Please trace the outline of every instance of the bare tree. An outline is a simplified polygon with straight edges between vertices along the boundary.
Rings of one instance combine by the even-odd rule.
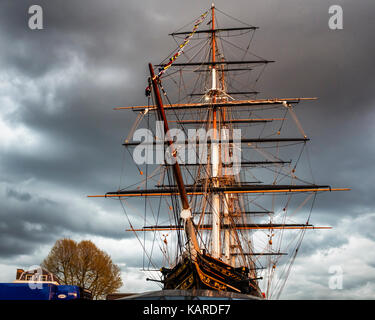
[[[109,255],[96,247],[94,243],[88,240],[85,240],[78,243],[70,239],[59,239],[55,244],[48,255],[40,265],[56,275],[61,284],[74,285],[90,290],[94,299],[104,299],[106,295],[117,291],[122,285],[122,281],[120,275],[120,268],[113,263]]]

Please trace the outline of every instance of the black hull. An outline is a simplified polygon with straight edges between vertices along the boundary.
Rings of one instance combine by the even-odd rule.
[[[248,277],[249,270],[245,267],[235,268],[221,261],[204,254],[197,254],[197,258],[193,260],[188,257],[186,257],[172,269],[161,269],[164,276],[163,282],[164,284],[164,290],[212,290],[220,292],[231,292],[259,297],[262,296],[256,281]]]
[[[225,291],[207,290],[191,289],[193,290],[166,290],[146,292],[137,294],[130,295],[125,297],[121,297],[115,300],[218,300],[216,299],[225,300],[261,300],[261,298],[254,296]]]

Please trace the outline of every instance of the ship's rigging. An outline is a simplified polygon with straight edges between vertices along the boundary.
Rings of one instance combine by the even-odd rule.
[[[310,167],[300,163],[308,159],[307,148],[308,138],[294,110],[300,102],[312,101],[317,98],[259,98],[258,83],[267,65],[274,62],[254,54],[250,50],[254,35],[258,28],[238,20],[213,7],[194,21],[192,31],[178,30],[170,34],[177,43],[177,48],[163,61],[155,66],[160,70],[155,73],[153,64],[149,64],[150,76],[146,90],[148,105],[114,108],[118,110],[130,110],[139,113],[123,145],[132,156],[131,149],[146,143],[132,140],[134,133],[143,123],[153,138],[148,143],[153,151],[156,147],[168,148],[175,163],[166,163],[164,157],[161,163],[134,164],[143,179],[138,183],[107,193],[103,197],[120,200],[129,222],[128,230],[134,232],[144,251],[144,268],[152,280],[159,281],[165,289],[207,288],[219,291],[230,291],[260,296],[263,291],[268,298],[276,298],[280,296],[307,230],[328,228],[313,226],[310,221],[312,207],[319,192],[348,190],[314,183],[313,178],[304,176]],[[210,139],[204,142],[209,151],[205,162],[197,150],[197,137],[189,135],[189,129],[213,130]],[[195,162],[182,158],[190,142],[194,142]],[[218,22],[217,12],[238,25],[224,28]],[[183,139],[175,142],[169,130],[178,128],[183,134]],[[237,163],[228,161],[235,152],[234,148],[240,148],[241,156]],[[235,128],[241,128],[241,142],[236,144],[233,134]],[[140,203],[131,200],[143,198],[143,220],[135,215],[142,210]],[[161,120],[163,136],[151,125]],[[198,28],[208,18],[210,28]],[[164,259],[155,253],[157,244]],[[233,170],[236,165],[241,167],[239,173]],[[160,268],[161,276],[155,274]]]

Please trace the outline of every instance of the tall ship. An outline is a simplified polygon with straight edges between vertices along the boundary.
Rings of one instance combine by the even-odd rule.
[[[143,253],[143,269],[149,280],[158,283],[161,290],[155,296],[163,294],[193,296],[200,294],[213,297],[232,297],[248,299],[279,298],[288,278],[306,232],[315,229],[329,229],[311,224],[311,213],[318,193],[349,190],[315,183],[312,176],[308,153],[309,139],[300,122],[295,111],[300,103],[312,103],[316,97],[278,98],[272,97],[260,98],[261,92],[257,91],[259,81],[267,66],[274,62],[253,53],[252,42],[258,27],[243,22],[212,6],[208,10],[180,29],[170,34],[176,42],[176,47],[166,58],[157,64],[148,64],[148,76],[145,88],[146,103],[139,106],[119,106],[114,109],[134,113],[133,125],[123,143],[124,155],[123,184],[117,190],[94,196],[119,200],[128,220],[128,232],[133,232]]]

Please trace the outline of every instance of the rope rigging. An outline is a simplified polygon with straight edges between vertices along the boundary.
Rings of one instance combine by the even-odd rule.
[[[181,165],[182,178],[190,193],[186,196],[200,248],[207,252],[212,251],[214,239],[213,230],[214,213],[220,215],[219,240],[222,245],[219,260],[229,262],[234,268],[246,267],[255,281],[248,284],[254,287],[261,285],[269,298],[279,298],[285,286],[310,221],[313,206],[317,195],[316,191],[303,190],[301,198],[290,190],[315,185],[305,139],[290,140],[290,136],[281,140],[290,129],[306,138],[306,134],[291,104],[286,101],[277,105],[255,105],[245,109],[227,107],[237,99],[236,94],[250,88],[254,94],[240,93],[239,96],[257,96],[255,89],[267,65],[250,64],[251,68],[246,69],[225,67],[223,62],[235,51],[241,55],[240,63],[249,55],[264,61],[266,60],[250,51],[256,28],[218,10],[223,15],[252,29],[244,31],[240,26],[231,31],[220,27],[215,16],[218,31],[198,30],[199,25],[205,20],[209,12],[205,12],[194,20],[194,27],[179,45],[176,39],[185,34],[181,28],[171,35],[178,45],[162,62],[157,75],[152,72],[145,90],[148,107],[138,113],[125,141],[129,142],[141,124],[146,124],[155,139],[157,134],[150,123],[163,118],[150,107],[156,106],[157,99],[167,106],[165,112],[174,128],[180,129],[189,142],[189,129],[218,129],[219,134],[228,128],[232,141],[225,154],[226,160],[239,150],[242,163],[248,162],[237,174],[229,170],[234,164],[225,164],[220,158],[216,176],[213,167],[214,152],[212,146],[207,155],[207,163],[203,162],[197,147],[191,151],[198,163],[185,165],[181,150],[185,145],[176,146],[176,158]],[[160,259],[154,257],[157,248],[161,250],[163,261],[171,267],[181,261],[184,254],[194,255],[188,243],[188,237],[184,231],[186,222],[181,216],[182,209],[186,209],[186,201],[181,204],[178,192],[168,194],[169,198],[162,197],[159,192],[157,198],[145,197],[142,209],[130,205],[130,200],[118,197],[130,227],[143,249],[142,268],[149,273],[150,268],[159,269]],[[130,178],[126,187],[118,188],[121,192],[136,187],[142,191],[154,188],[153,183],[166,194],[175,189],[177,183],[172,166],[165,163],[155,166],[151,164],[140,165],[134,163],[142,179],[134,184]],[[304,213],[304,207],[312,201],[309,213],[297,237],[289,237],[286,233],[291,222],[298,225],[297,212],[301,217]],[[138,234],[125,207],[137,213],[143,210],[143,217],[135,219],[144,224],[143,237]],[[312,182],[296,173],[303,156],[307,156]],[[193,110],[172,108],[172,101],[179,103],[198,101],[205,105]],[[244,145],[233,143],[233,129],[242,129],[242,138],[248,137],[265,140],[246,140]],[[235,41],[241,36],[249,37],[245,42],[236,43],[227,39],[228,35],[222,32],[235,32]],[[251,190],[262,190],[263,194],[235,193],[236,188],[247,187]],[[198,59],[198,63],[183,66],[173,63],[181,56],[181,61],[194,62]],[[208,33],[206,38],[194,38],[198,42],[188,46],[193,35]],[[164,223],[170,227],[170,231],[151,229]],[[271,186],[269,190],[274,191],[278,187],[282,194],[264,192],[264,186]],[[131,176],[131,170],[123,166],[121,172]],[[146,237],[146,226],[153,232],[152,237]],[[239,125],[235,120],[244,121],[244,112],[249,121]],[[212,196],[215,192],[219,199],[219,208]],[[268,112],[279,115],[279,118],[269,117]],[[223,155],[224,143],[217,148]],[[263,281],[258,281],[258,276],[264,272]],[[255,227],[239,229],[238,225]],[[197,142],[197,136],[193,136],[190,140]],[[268,121],[256,123],[257,119]],[[154,274],[151,279],[159,281]],[[211,230],[203,226],[212,225]],[[126,150],[132,155],[127,144]],[[290,188],[283,191],[284,185]],[[172,71],[165,73],[172,66]],[[291,122],[293,130],[288,126]],[[120,185],[123,180],[120,176]]]

